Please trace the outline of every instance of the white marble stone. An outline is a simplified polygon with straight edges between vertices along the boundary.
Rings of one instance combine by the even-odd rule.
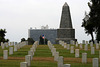
[[[95,48],[93,47],[91,47],[91,54],[95,54]]]
[[[63,56],[59,56],[58,61],[58,67],[63,67]]]
[[[4,43],[6,44],[6,48],[10,47],[9,46],[9,44],[8,43]]]
[[[74,53],[74,46],[71,46],[70,53]]]
[[[76,58],[79,57],[79,49],[75,49],[75,56]]]
[[[31,61],[33,58],[33,52],[32,51],[28,51],[28,55],[31,55]]]
[[[58,61],[59,56],[59,52],[55,52],[54,57],[54,61]]]
[[[8,50],[3,50],[3,59],[8,59]]]
[[[64,48],[67,48],[67,44],[65,42],[64,44]]]
[[[96,47],[96,49],[99,49],[99,44],[97,42]]]
[[[71,64],[64,64],[64,66],[62,67],[71,67]]]
[[[75,45],[75,41],[73,41],[73,45]]]
[[[86,45],[88,45],[88,41],[86,41]]]
[[[5,47],[4,43],[2,41],[1,44],[2,49],[6,48]]]
[[[28,63],[26,62],[21,62],[20,65],[20,67],[28,67]]]
[[[78,42],[76,42],[76,47],[78,47]]]
[[[82,63],[87,63],[87,53],[82,53]]]
[[[84,41],[83,39],[82,44],[85,44],[85,40]]]
[[[17,49],[17,45],[14,45],[14,50],[16,53]]]
[[[31,64],[31,55],[26,55],[25,58],[25,62],[29,63],[28,64],[29,67]]]
[[[56,48],[51,49],[53,50],[52,55],[53,57],[56,51]]]
[[[99,67],[99,62],[98,58],[93,58],[93,67]]]
[[[70,44],[67,44],[67,50],[70,50]]]
[[[99,44],[100,46],[100,42],[99,40]]]
[[[93,42],[90,42],[90,46],[93,47]]]
[[[83,46],[80,42],[80,46],[79,46],[81,50],[83,47]]]
[[[13,47],[9,47],[9,55],[12,55],[13,53]]]
[[[88,45],[84,45],[84,50],[87,51],[88,49]]]

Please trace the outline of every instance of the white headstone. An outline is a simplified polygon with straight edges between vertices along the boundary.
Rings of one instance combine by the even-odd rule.
[[[90,42],[90,46],[93,47],[93,42]]]
[[[95,40],[94,43],[97,44],[97,40]]]
[[[87,63],[87,53],[82,53],[82,63]]]
[[[98,58],[93,58],[93,67],[99,67],[99,62]]]
[[[100,46],[100,42],[99,40],[99,44]]]
[[[71,67],[71,64],[64,64],[64,66],[62,67]]]
[[[2,49],[6,48],[5,47],[4,43],[2,41],[1,44]]]
[[[86,41],[86,45],[88,45],[88,41]]]
[[[80,45],[81,50],[83,48],[81,42]]]
[[[8,42],[7,44],[6,42],[6,48],[10,47],[9,46]]]
[[[71,46],[70,53],[74,53],[74,46]]]
[[[17,45],[14,45],[14,51],[17,51]]]
[[[91,47],[91,54],[95,54],[95,48],[93,47]]]
[[[73,41],[73,45],[75,45],[75,41]]]
[[[21,62],[20,65],[20,67],[28,67],[28,63],[26,62]]]
[[[79,57],[79,49],[75,49],[75,56],[76,58]]]
[[[8,50],[4,50],[3,53],[3,59],[8,59]]]
[[[84,50],[87,51],[88,49],[88,45],[84,45]]]
[[[54,57],[54,61],[58,61],[59,56],[59,52],[55,52]]]
[[[67,50],[71,49],[70,48],[70,44],[67,44]]]
[[[58,61],[58,67],[63,67],[63,56],[59,56]]]
[[[28,64],[29,67],[31,64],[31,55],[26,55],[25,58],[25,62],[29,63]]]
[[[13,47],[9,47],[9,55],[12,55],[13,53]]]
[[[83,39],[82,44],[85,44],[85,40],[84,41]]]
[[[56,48],[54,48],[52,49],[53,53],[52,51],[52,55],[53,57],[56,51]]]
[[[33,58],[33,52],[32,51],[28,51],[28,55],[31,55],[31,61]]]
[[[99,44],[97,42],[96,47],[96,49],[99,49]]]
[[[70,44],[72,45],[73,44],[73,40],[70,40]]]
[[[78,42],[76,42],[76,47],[78,47]]]
[[[66,45],[68,44],[64,43],[64,48],[68,47]]]

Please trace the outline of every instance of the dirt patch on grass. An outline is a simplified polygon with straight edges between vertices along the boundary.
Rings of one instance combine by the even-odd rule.
[[[64,63],[82,63],[82,58],[64,58]],[[54,62],[54,58],[52,57],[33,57],[33,60],[36,61],[47,61]],[[25,60],[25,57],[8,57],[8,60]],[[87,63],[92,63],[92,59],[94,58],[87,58]],[[0,59],[3,59],[3,57],[0,57]],[[100,59],[99,60],[100,62]]]
[[[36,61],[54,61],[54,58],[52,57],[33,57],[33,60]],[[25,60],[25,57],[8,57],[8,60]],[[3,57],[0,57],[0,59],[3,59]]]
[[[64,62],[68,62],[75,63],[82,63],[82,58],[64,58]],[[94,58],[87,58],[87,62],[90,63],[92,63],[92,59]]]

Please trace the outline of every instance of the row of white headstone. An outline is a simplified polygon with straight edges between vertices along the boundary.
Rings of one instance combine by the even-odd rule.
[[[52,53],[52,56],[54,56],[54,61],[57,61],[58,65],[58,67],[71,67],[71,65],[69,64],[63,64],[63,60],[64,62],[63,57],[64,56],[59,56],[59,52],[56,51],[56,48],[54,48],[53,43],[52,45],[50,41],[48,41],[48,46]]]
[[[29,52],[28,50],[28,55],[25,56],[25,62],[21,62],[20,65],[20,67],[30,67],[31,66],[31,62],[33,58],[34,54],[34,52],[35,52],[37,47],[39,44],[38,40],[37,42],[36,40],[32,46],[32,48],[30,48]]]
[[[7,47],[17,45],[17,42],[8,42],[10,43],[7,42],[3,43],[2,41],[1,44],[2,49],[9,48]]]
[[[10,55],[14,54],[12,53],[15,52],[19,49],[28,44],[25,43],[27,42],[22,42],[16,45],[14,45],[14,50],[13,47],[9,47],[9,55]],[[8,59],[8,50],[3,50],[3,59]]]
[[[70,45],[65,43],[64,41],[59,41],[59,45],[60,43],[65,49],[66,47],[68,51],[70,49],[70,53],[74,53],[74,46],[71,46],[71,49],[70,46]],[[100,65],[98,64],[99,62],[98,58],[93,58],[93,62],[92,60],[93,64],[93,67],[98,67]],[[87,53],[82,53],[82,63],[87,63]],[[91,54],[95,54],[95,48],[93,47],[93,43],[92,42],[90,43],[91,49]],[[75,49],[75,58],[79,57],[79,49]],[[88,44],[84,45],[84,50],[87,51],[88,49]],[[99,49],[99,45],[97,43],[96,45],[96,49]],[[78,42],[76,42],[76,46],[78,47]],[[82,44],[80,44],[80,48],[82,48]],[[100,57],[100,49],[99,51],[99,59]]]

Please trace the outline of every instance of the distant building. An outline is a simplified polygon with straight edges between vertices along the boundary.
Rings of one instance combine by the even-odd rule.
[[[39,37],[42,35],[46,36],[44,37],[46,38],[52,42],[54,44],[56,44],[57,33],[57,29],[29,29],[29,38],[33,38],[35,41],[39,41]]]

